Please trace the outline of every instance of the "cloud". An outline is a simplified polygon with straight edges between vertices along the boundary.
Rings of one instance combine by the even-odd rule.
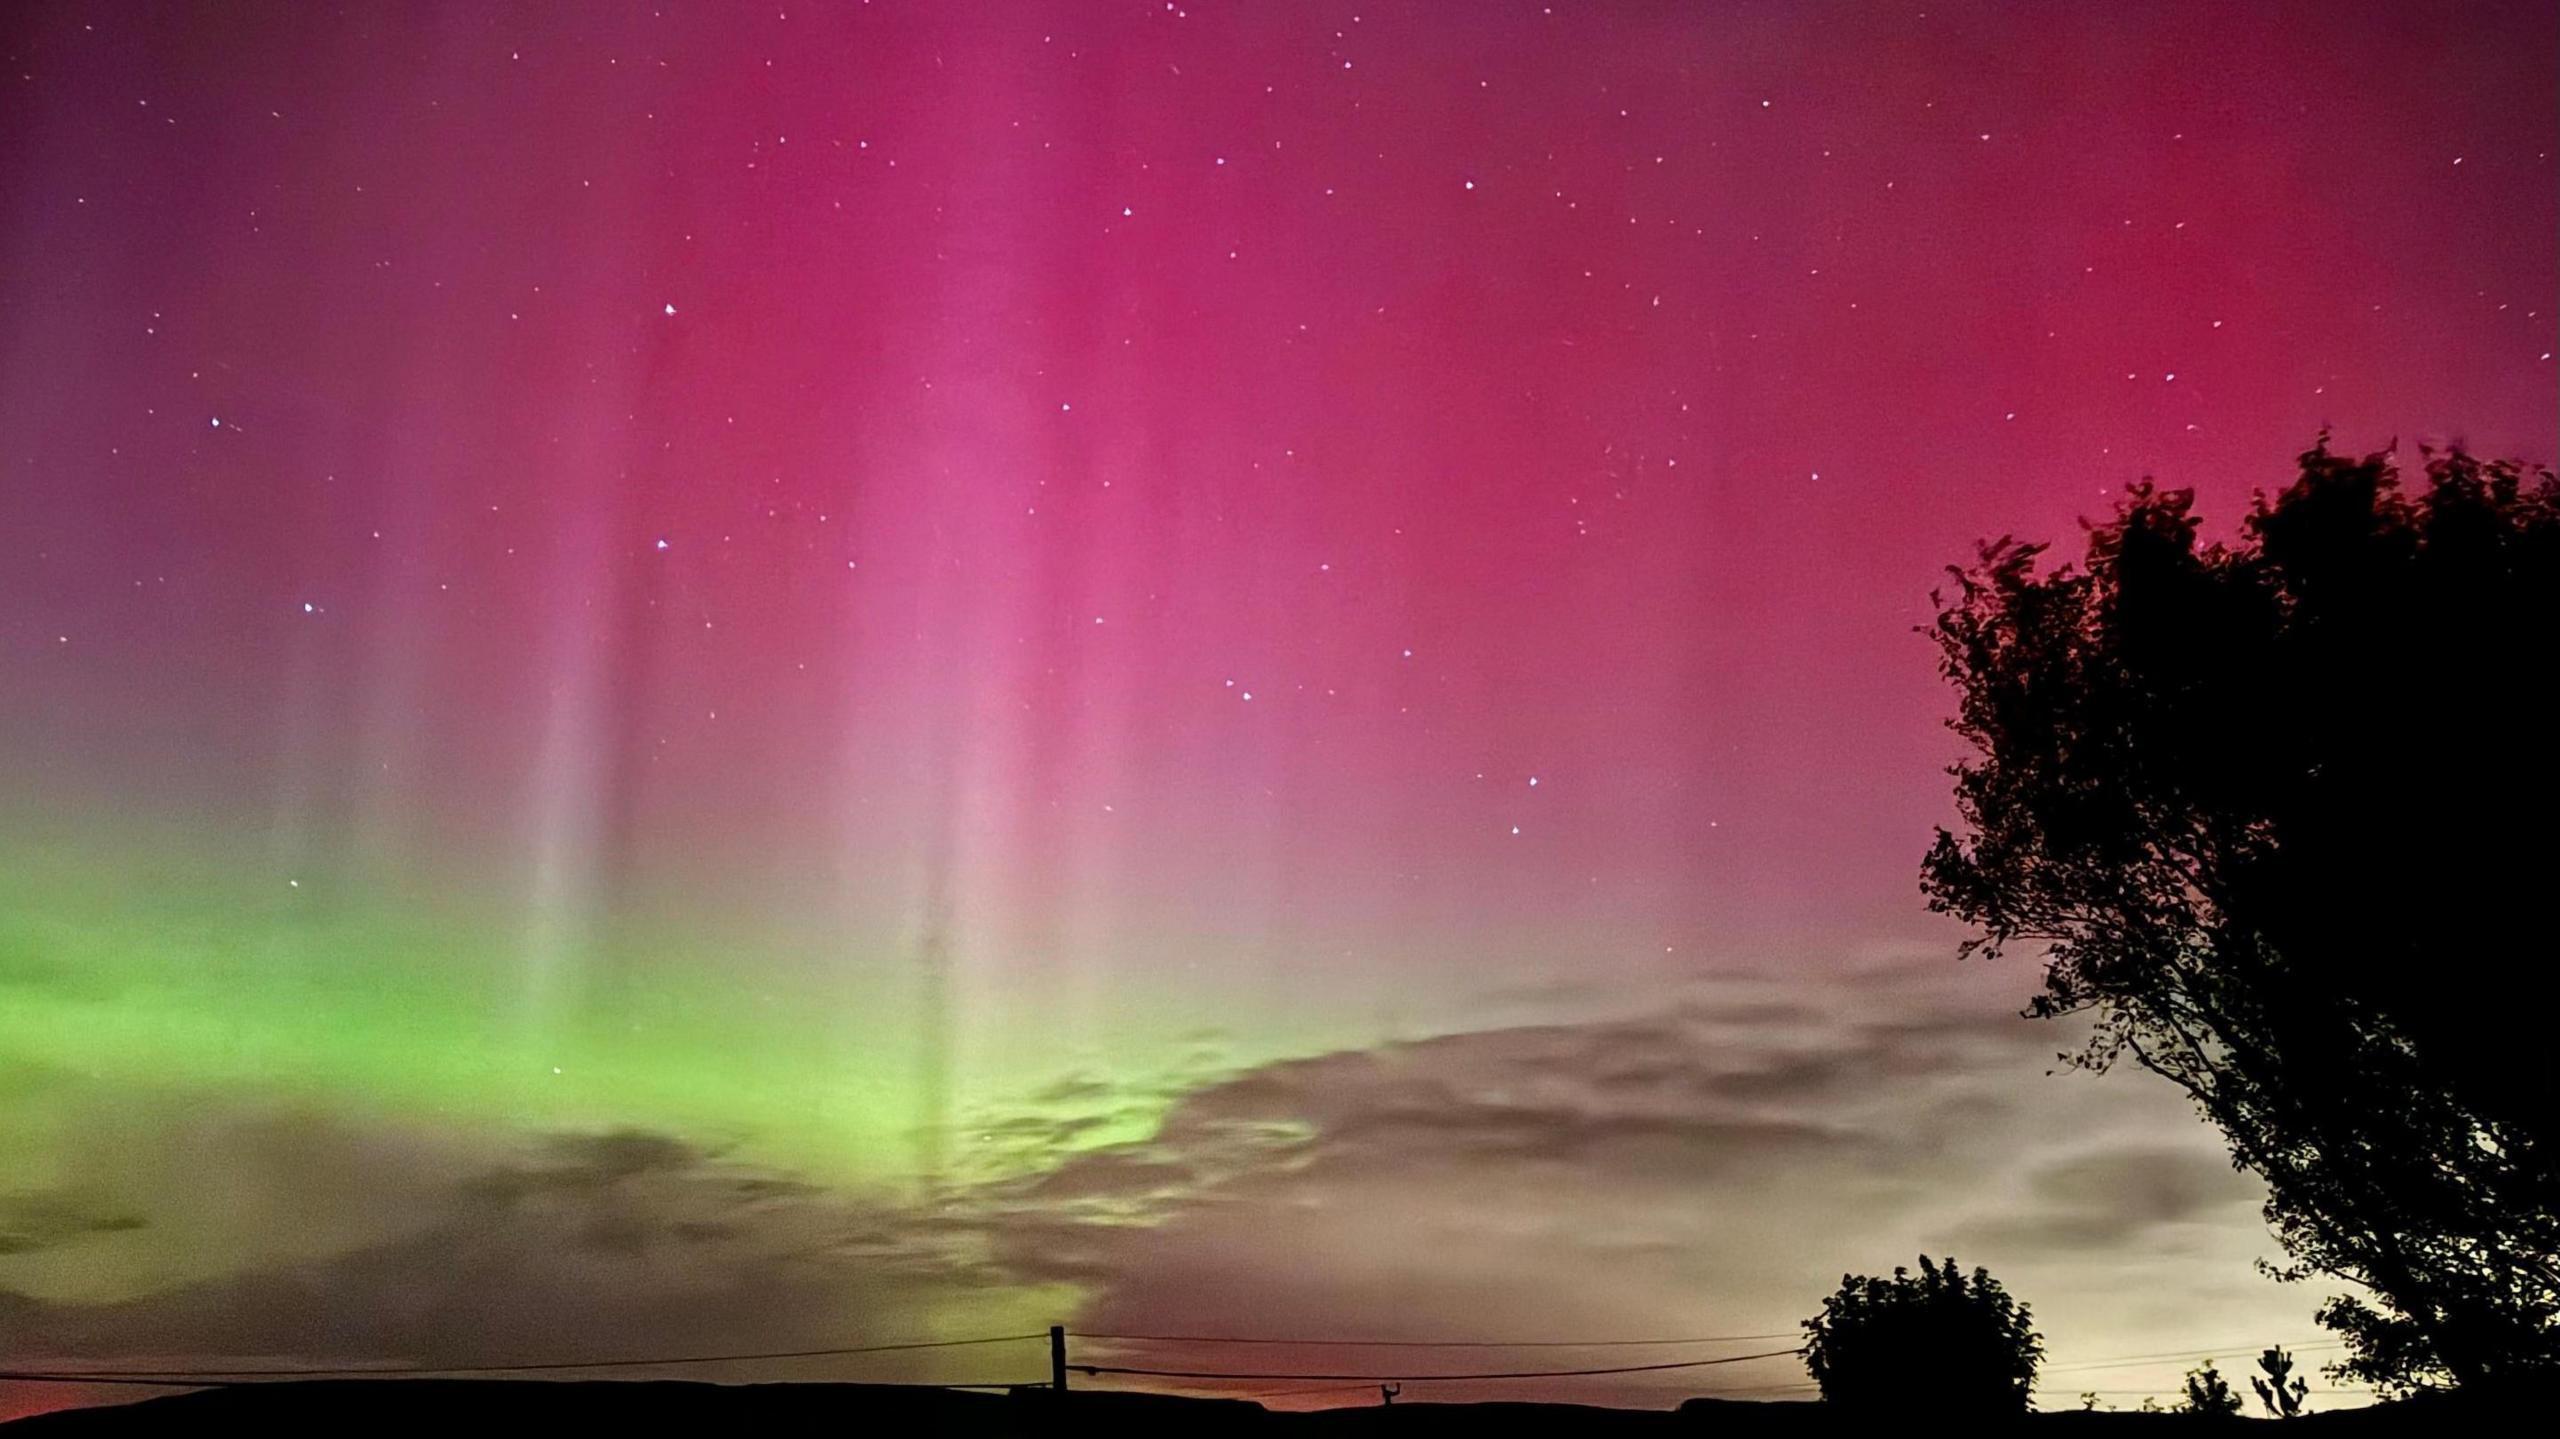
[[[803,1348],[926,1333],[1074,1327],[1098,1332],[1289,1333],[1383,1337],[1647,1336],[1791,1331],[1846,1270],[1882,1270],[1924,1251],[1987,1265],[2035,1305],[2058,1354],[2146,1351],[2192,1344],[2198,1311],[2272,1338],[2300,1335],[2316,1298],[2257,1280],[2256,1192],[2170,1090],[2141,1077],[2047,1076],[2060,1031],[1881,973],[1707,986],[1613,1018],[1463,1032],[1189,1077],[1177,1091],[1068,1075],[1009,1111],[971,1115],[970,1135],[1007,1163],[962,1172],[931,1193],[849,1189],[753,1165],[679,1134],[630,1130],[491,1141],[287,1112],[220,1113],[119,1132],[55,1185],[1,1202],[0,1345],[17,1354],[418,1362]],[[1657,1403],[1709,1386],[1800,1379],[1782,1360],[1741,1372],[1616,1381],[1590,1397]],[[813,1371],[873,1377],[955,1377],[953,1367],[1037,1373],[1040,1355],[959,1354]],[[1313,1351],[1254,1357],[1336,1367],[1375,1362],[1374,1353]]]
[[[0,1348],[14,1355],[195,1363],[445,1364],[816,1347],[929,1333],[971,1290],[970,1236],[898,1219],[896,1207],[736,1164],[668,1135],[635,1131],[552,1136],[478,1153],[476,1166],[448,1169],[468,1152],[448,1140],[356,1131],[316,1116],[267,1114],[231,1121],[238,1156],[287,1152],[315,1161],[341,1225],[368,1215],[378,1231],[313,1253],[290,1253],[106,1302],[20,1296],[0,1308]],[[864,1377],[949,1376],[947,1360],[885,1356]],[[181,1189],[155,1192],[149,1202],[201,1231],[196,1197]],[[262,1177],[279,1198],[265,1218],[292,1208],[293,1175],[269,1169]],[[406,1153],[412,1162],[378,1164],[371,1185],[350,1184],[349,1165]],[[70,1197],[35,1196],[18,1208],[69,1211]],[[1037,1355],[1012,1355],[1008,1373],[1036,1374]]]
[[[2219,1156],[2191,1148],[2139,1145],[2129,1148],[2070,1156],[2036,1169],[2026,1180],[2034,1207],[1982,1220],[1963,1233],[1967,1245],[2013,1251],[2044,1251],[2060,1256],[2085,1256],[2094,1251],[2140,1248],[2149,1252],[2181,1241],[2160,1231],[2188,1224],[2246,1225],[2264,1198],[2263,1187]]]
[[[78,1196],[60,1192],[29,1195],[0,1196],[0,1256],[25,1254],[69,1244],[94,1236],[127,1232],[144,1227],[147,1222],[139,1216],[110,1207],[103,1209],[81,1202]]]
[[[1882,1270],[1926,1250],[1989,1265],[2036,1301],[2060,1352],[2122,1352],[2190,1343],[2199,1295],[2232,1319],[2300,1334],[2315,1297],[2266,1285],[2248,1266],[2268,1245],[2253,1215],[2256,1192],[2172,1091],[2143,1077],[2047,1073],[2069,1033],[1870,973],[1835,985],[1797,982],[1813,999],[1774,1005],[1746,987],[1676,997],[1653,1012],[1581,1024],[1521,1025],[1269,1064],[1192,1090],[1148,1137],[1067,1156],[1034,1183],[981,1197],[1003,1270],[1087,1287],[1081,1327],[1124,1332],[1446,1335],[1754,1333],[1788,1331],[1848,1269]],[[1616,1390],[1627,1398],[1697,1390],[1693,1374]]]

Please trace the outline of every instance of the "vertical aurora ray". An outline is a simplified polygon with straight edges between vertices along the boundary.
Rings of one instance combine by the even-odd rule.
[[[530,869],[523,957],[526,1008],[539,1024],[557,1013],[566,987],[573,994],[592,938],[604,786],[609,780],[603,712],[610,699],[594,612],[604,543],[594,526],[571,524],[556,562],[578,604],[563,611],[545,640],[550,689],[541,702],[540,734],[528,808]]]

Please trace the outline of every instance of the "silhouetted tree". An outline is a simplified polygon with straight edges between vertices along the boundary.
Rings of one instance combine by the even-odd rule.
[[[2172,1412],[2209,1417],[2237,1417],[2243,1408],[2243,1402],[2219,1373],[2214,1361],[2209,1360],[2199,1368],[2188,1371],[2184,1379],[2183,1396]]]
[[[2005,539],[1983,546],[1930,627],[1961,701],[1954,727],[1979,753],[1953,769],[1963,837],[1940,831],[1923,869],[1931,905],[1978,927],[1966,953],[2042,946],[2046,983],[2030,1014],[2091,1014],[2096,1032],[2072,1062],[2102,1070],[2125,1056],[2179,1084],[2269,1188],[2266,1215],[2295,1262],[2281,1277],[2336,1276],[2363,1286],[2373,1299],[2333,1298],[2320,1317],[2350,1345],[2339,1372],[2394,1390],[2552,1367],[2560,1342],[2560,1136],[2554,1131],[2549,903],[2560,765],[2546,702],[2560,601],[2560,489],[2550,474],[2454,453],[2429,457],[2425,492],[2404,494],[2391,458],[2334,456],[2323,440],[2279,497],[2260,497],[2236,542],[2200,544],[2189,492],[2134,486],[2112,520],[2090,528],[2083,562],[2039,571],[2044,546]]]
[[[2259,1358],[2260,1376],[2250,1376],[2253,1387],[2271,1418],[2290,1418],[2299,1416],[2308,1391],[2308,1379],[2292,1377],[2293,1359],[2282,1347],[2269,1347]]]
[[[2043,1351],[2027,1305],[2019,1304],[1983,1268],[1967,1277],[1949,1257],[1934,1264],[1923,1254],[1919,1277],[1898,1266],[1889,1279],[1847,1275],[1820,1315],[1807,1320],[1806,1366],[1826,1402],[1859,1409],[1904,1408],[1924,1404],[1933,1410],[1963,1413],[2023,1413]]]

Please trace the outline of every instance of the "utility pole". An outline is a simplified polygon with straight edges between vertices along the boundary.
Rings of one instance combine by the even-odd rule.
[[[1052,1325],[1049,1330],[1050,1356],[1052,1373],[1051,1388],[1054,1393],[1063,1394],[1067,1391],[1065,1331],[1063,1325]]]

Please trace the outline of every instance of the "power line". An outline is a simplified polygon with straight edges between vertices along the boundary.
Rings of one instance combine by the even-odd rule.
[[[2136,1366],[2143,1364],[2216,1359],[2225,1355],[2250,1355],[2271,1346],[2252,1344],[2212,1347],[2203,1347],[2142,1355],[2120,1356],[2061,1365],[2043,1366],[2041,1372],[2049,1373]],[[2312,1350],[2341,1348],[2345,1341],[2313,1341],[2276,1345],[2287,1350]]]
[[[1533,1371],[1509,1371],[1448,1374],[1377,1373],[1364,1374],[1288,1372],[1185,1371],[1094,1365],[1069,1365],[1070,1370],[1092,1376],[1108,1374],[1167,1378],[1331,1381],[1414,1382],[1572,1377],[1648,1372],[1716,1366],[1801,1354],[1800,1348],[1714,1358],[1612,1367]]]
[[[2147,1389],[2100,1389],[2073,1391],[2077,1394],[2097,1394],[2103,1396],[2146,1396],[2177,1392],[2173,1390]],[[2308,1396],[2364,1394],[2374,1392],[2370,1386],[2339,1386],[2326,1389],[2308,1391]]]
[[[393,1365],[355,1368],[293,1367],[218,1369],[117,1369],[14,1374],[0,1371],[0,1378],[25,1378],[31,1382],[60,1381],[131,1382],[205,1382],[265,1378],[351,1378],[551,1371],[813,1358],[924,1350],[1046,1339],[1045,1333],[835,1347],[795,1351],[438,1366]]]
[[[1331,1393],[1354,1392],[1372,1392],[1372,1386],[1367,1383],[1350,1383],[1254,1392],[1239,1397],[1257,1400]]]
[[[857,1356],[1041,1340],[1045,1332],[778,1351],[435,1366],[405,1365],[362,1367],[263,1367],[219,1369],[0,1370],[0,1381],[174,1387],[263,1379],[404,1377],[566,1371]],[[1076,1338],[1111,1342],[1436,1349],[1506,1349],[1667,1347],[1793,1337],[1786,1333],[1607,1340],[1417,1340],[1092,1333],[1077,1331]],[[1191,1371],[1104,1365],[1069,1365],[1087,1376],[1120,1375],[1157,1378],[1417,1382],[1595,1376],[1700,1368],[1801,1354],[1801,1347],[1752,1354],[1646,1364],[1572,1369],[1444,1374],[1348,1374],[1251,1371]],[[2054,1374],[2200,1359],[2262,1347],[2245,1343],[2112,1357],[2044,1367],[2043,1373]],[[2281,1345],[2287,1349],[2314,1350],[2344,1348],[2344,1341],[2314,1340]],[[1814,1387],[1808,1382],[1725,1390],[1734,1393]],[[950,1388],[1005,1388],[1007,1383],[933,1385]]]
[[[217,1378],[145,1377],[130,1375],[75,1372],[47,1372],[0,1370],[0,1382],[113,1385],[170,1388],[221,1387],[234,1381]],[[1007,1390],[1045,1387],[1045,1381],[1034,1379],[971,1382],[947,1381],[900,1386],[952,1390]],[[410,1378],[433,1375],[449,1371],[368,1370],[348,1372],[391,1378]],[[317,1374],[297,1377],[340,1377],[323,1370]]]
[[[1739,1335],[1603,1340],[1534,1340],[1512,1341],[1294,1338],[1264,1338],[1229,1336],[1118,1334],[1070,1331],[1070,1338],[1125,1342],[1336,1347],[1474,1348],[1497,1349],[1659,1347],[1795,1338],[1797,1331]]]
[[[1573,1377],[1674,1370],[1801,1354],[1799,1349],[1694,1361],[1584,1369],[1429,1375],[1397,1374],[1349,1375],[1211,1371],[1175,1371],[1116,1366],[1069,1366],[1076,1372],[1091,1376],[1110,1375],[1193,1379],[1348,1380],[1353,1382],[1257,1392],[1242,1397],[1268,1399],[1365,1390],[1377,1383]],[[1710,1336],[1682,1339],[1586,1341],[1463,1341],[1272,1339],[1218,1336],[1092,1334],[1078,1331],[1075,1338],[1135,1342],[1437,1348],[1568,1348],[1690,1344],[1792,1336],[1787,1334]],[[2045,1368],[2044,1373],[2210,1358],[2219,1353],[2248,1353],[2267,1346],[2256,1342],[2110,1357]],[[1766,1394],[1817,1389],[1816,1382],[1805,1380],[1696,1391],[1702,1397]],[[2373,1392],[2367,1386],[2336,1386],[2312,1393],[2313,1399],[2351,1399]],[[2344,1348],[2342,1340],[2279,1341],[2278,1346],[2291,1351]],[[2153,1395],[2171,1390],[2102,1390],[2106,1395]]]
[[[86,1375],[74,1373],[48,1373],[28,1371],[0,1371],[0,1382],[119,1385],[172,1388],[194,1387],[211,1381],[179,1379],[157,1379],[119,1375]]]

